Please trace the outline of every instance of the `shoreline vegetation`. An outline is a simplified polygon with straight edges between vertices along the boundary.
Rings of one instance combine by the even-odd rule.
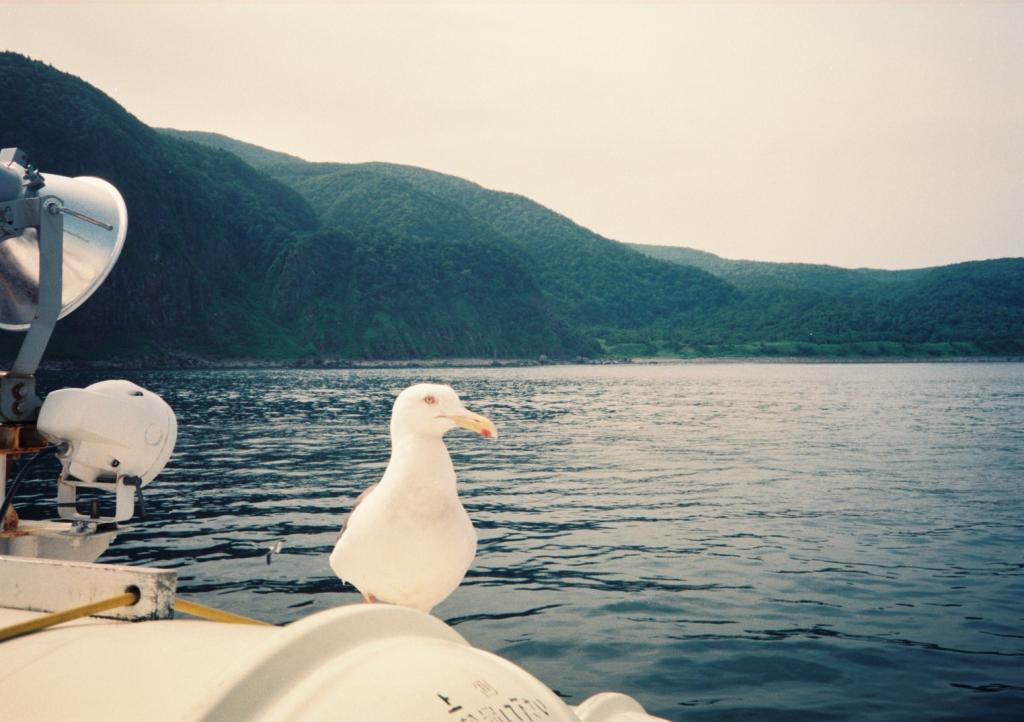
[[[519,368],[578,365],[652,365],[742,363],[785,364],[974,363],[1024,363],[1024,355],[960,355],[937,353],[920,353],[901,355],[873,355],[861,354],[831,355],[766,355],[746,354],[736,351],[714,355],[610,356],[598,358],[579,357],[571,359],[529,358],[490,359],[482,358],[382,359],[314,358],[288,359],[261,359],[253,358],[223,359],[192,356],[172,356],[99,360],[45,360],[41,365],[41,371],[142,370],[238,370],[291,369],[328,370],[501,368]]]

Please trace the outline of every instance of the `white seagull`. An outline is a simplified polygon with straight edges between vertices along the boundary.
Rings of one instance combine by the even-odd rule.
[[[329,562],[338,577],[356,587],[368,602],[380,601],[429,611],[458,588],[475,555],[477,536],[470,519],[458,498],[455,472],[442,436],[457,425],[494,439],[499,434],[491,420],[467,410],[451,386],[419,383],[404,390],[395,400],[390,426],[392,455],[381,481],[363,491],[345,520]]]

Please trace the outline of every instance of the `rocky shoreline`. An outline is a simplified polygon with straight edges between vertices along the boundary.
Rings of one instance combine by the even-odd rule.
[[[633,363],[633,358],[598,358],[550,359],[544,355],[534,359],[493,359],[471,358],[419,359],[352,359],[330,358],[274,359],[214,359],[191,355],[165,355],[157,357],[146,357],[135,359],[83,360],[46,360],[40,365],[41,370],[62,371],[104,369],[151,370],[177,370],[286,369],[337,369],[436,368],[525,367],[534,367],[552,365],[616,365]]]
[[[783,364],[918,363],[977,363],[1024,362],[1024,356],[966,356],[960,357],[886,356],[798,357],[763,356],[663,357],[618,357],[553,359],[543,356],[533,359],[448,358],[442,359],[351,359],[329,358],[277,359],[214,359],[193,355],[172,354],[131,359],[89,360],[44,360],[40,367],[42,371],[125,370],[220,370],[273,369],[352,369],[481,368],[512,368],[575,365],[628,365],[755,363]]]

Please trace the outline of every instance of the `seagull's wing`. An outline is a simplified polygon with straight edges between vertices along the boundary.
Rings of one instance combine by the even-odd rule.
[[[346,529],[350,518],[356,509],[369,495],[378,485],[379,481],[365,489],[359,496],[346,516],[342,519],[342,526],[336,538],[336,544],[339,539],[340,540]]]

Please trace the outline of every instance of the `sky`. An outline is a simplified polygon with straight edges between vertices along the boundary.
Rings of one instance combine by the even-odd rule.
[[[1024,254],[1024,4],[992,2],[952,3],[519,2],[407,3],[56,3],[0,1],[0,46],[45,61],[100,88],[148,125],[215,132],[315,161],[384,161],[425,167],[529,197],[594,231],[618,241],[694,247],[732,258],[888,268],[907,268]]]

